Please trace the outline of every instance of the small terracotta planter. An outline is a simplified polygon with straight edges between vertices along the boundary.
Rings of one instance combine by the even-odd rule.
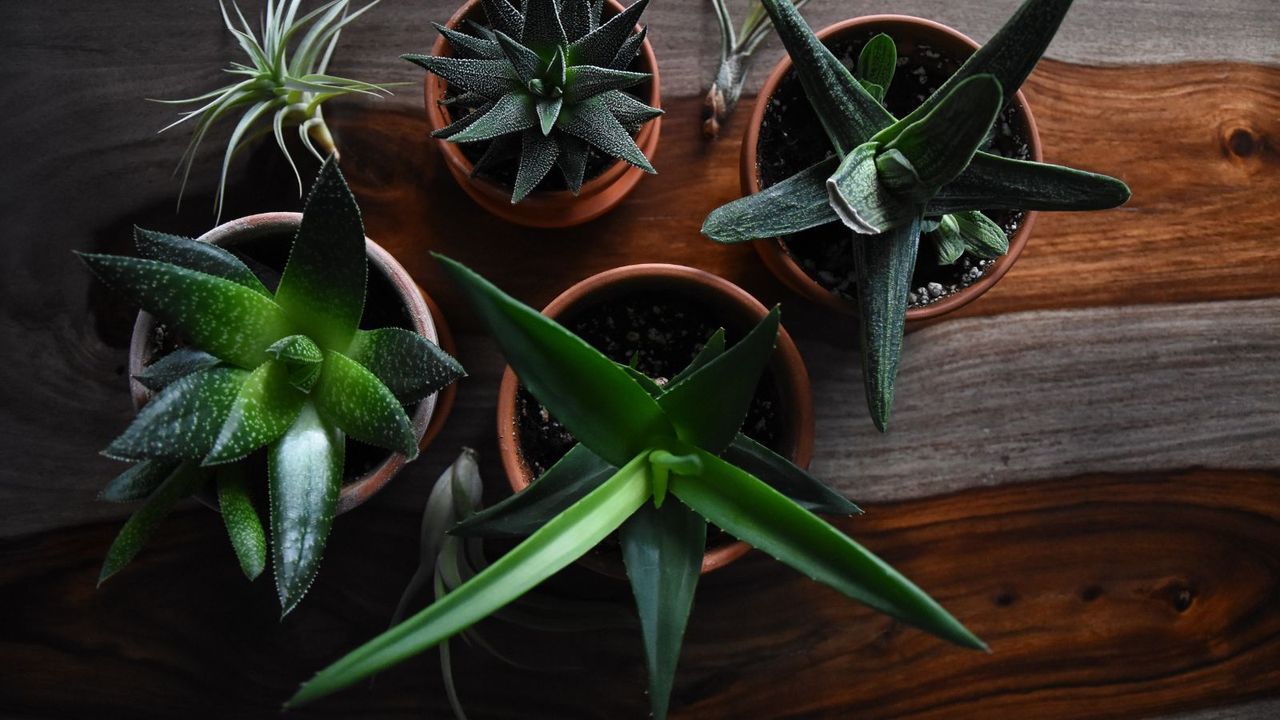
[[[907,38],[925,42],[943,53],[959,59],[967,57],[980,46],[964,34],[934,21],[904,15],[872,15],[839,22],[818,32],[818,38],[828,42],[856,33],[885,33],[900,43]],[[908,325],[945,314],[970,303],[997,283],[1017,260],[1031,233],[1037,213],[1030,210],[1024,214],[1018,229],[1010,240],[1008,253],[996,260],[982,277],[968,286],[925,306],[907,309]],[[808,299],[845,314],[857,314],[856,305],[826,288],[811,278],[784,248],[780,239],[757,240],[754,245],[765,265],[789,288]],[[779,88],[791,67],[791,58],[784,56],[768,77],[757,98],[742,147],[740,174],[743,194],[753,194],[761,190],[757,156],[761,128],[771,97]],[[1031,160],[1042,161],[1042,149],[1035,121],[1023,93],[1019,91],[1014,102],[1019,108],[1023,123],[1018,132],[1027,140]],[[905,72],[900,67],[895,82],[901,82]]]
[[[640,264],[618,268],[595,275],[570,287],[543,309],[543,314],[555,319],[567,318],[587,308],[638,292],[659,292],[665,296],[690,300],[707,307],[722,325],[743,334],[767,315],[768,310],[747,292],[720,277],[698,269],[671,264]],[[799,352],[785,328],[780,328],[776,349],[767,371],[777,387],[781,408],[779,414],[782,426],[778,451],[800,467],[807,468],[811,459],[814,439],[814,419],[808,374]],[[513,370],[507,366],[499,388],[497,422],[499,451],[508,480],[515,493],[525,489],[534,479],[521,453],[517,412],[517,390],[519,382]],[[724,566],[745,554],[750,548],[744,543],[736,542],[710,547],[703,558],[702,572],[706,573]],[[622,576],[621,560],[588,554],[582,561],[587,567],[609,575]]]
[[[576,196],[568,190],[535,191],[517,204],[511,203],[511,189],[482,177],[472,177],[473,164],[454,143],[438,138],[438,145],[449,171],[467,194],[487,211],[512,223],[539,228],[564,228],[586,223],[608,212],[622,202],[646,173],[620,159],[585,182]],[[440,104],[448,84],[436,75],[428,73],[425,82],[425,106],[430,130],[434,132],[448,125],[453,120],[446,106]],[[660,107],[660,82],[657,62],[651,43],[645,39],[639,55],[639,71],[651,74],[650,79],[638,87],[637,93],[650,107]],[[652,161],[657,149],[662,117],[645,122],[635,138],[638,148]],[[465,20],[483,20],[484,14],[480,0],[468,0],[446,24],[451,29],[458,29]],[[451,50],[442,35],[437,39],[430,53],[436,56],[452,56]],[[613,16],[625,8],[616,0],[606,0],[604,16]]]
[[[402,303],[414,330],[453,355],[455,350],[451,334],[436,305],[407,272],[385,249],[366,237],[366,250],[370,268],[369,286],[383,281],[392,295]],[[281,212],[252,215],[222,224],[201,236],[198,240],[230,248],[275,236],[290,237],[297,231],[302,215],[298,213]],[[157,324],[153,316],[145,311],[138,314],[131,338],[129,360],[130,388],[135,408],[141,408],[153,394],[133,377],[150,364],[161,347]],[[339,497],[337,513],[341,514],[358,506],[378,492],[406,463],[405,455],[390,452],[384,461],[359,477],[346,479]],[[456,384],[452,384],[439,392],[420,401],[411,419],[420,446],[423,450],[439,432],[451,410],[456,394]],[[202,502],[216,509],[216,500],[201,496]]]

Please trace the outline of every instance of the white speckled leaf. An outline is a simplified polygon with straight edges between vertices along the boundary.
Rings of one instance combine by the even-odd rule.
[[[133,465],[112,480],[108,484],[98,495],[100,499],[110,502],[127,502],[147,498],[176,468],[180,462],[176,461],[153,459],[155,460],[144,460]]]
[[[518,169],[511,199],[513,203],[518,203],[534,190],[555,164],[559,151],[558,145],[554,139],[546,136],[536,129],[529,129],[522,134],[522,147]]]
[[[576,195],[580,190],[584,179],[589,149],[585,141],[565,133],[556,133],[551,136],[556,139],[559,149],[556,162],[564,177],[569,190]]]
[[[107,553],[98,581],[100,585],[130,562],[140,551],[160,523],[178,501],[194,493],[205,480],[205,475],[191,463],[182,463],[164,480],[122,527]]]
[[[497,100],[508,93],[520,90],[520,83],[513,74],[509,63],[504,59],[495,60],[481,59],[467,59],[410,54],[401,57],[439,76],[452,86],[477,93],[491,100]]]
[[[609,110],[619,121],[623,126],[629,129],[638,129],[643,122],[663,114],[662,110],[647,105],[629,94],[618,90],[602,93],[601,96]]]
[[[646,74],[589,65],[578,65],[567,68],[565,102],[576,103],[603,93],[633,86],[650,77]]]
[[[145,387],[155,392],[157,392],[176,380],[197,371],[215,366],[221,362],[217,357],[203,351],[189,347],[181,347],[151,364],[133,377]]]
[[[449,138],[450,141],[459,143],[480,141],[519,132],[538,125],[539,121],[533,97],[525,94],[508,94],[499,99],[490,110],[470,124],[465,129]]]
[[[488,25],[494,30],[501,31],[513,37],[520,37],[523,23],[523,17],[519,10],[506,0],[481,0],[488,20]]]
[[[588,65],[607,66],[634,30],[642,13],[647,6],[649,0],[638,0],[634,4],[585,36],[570,45],[567,54],[570,65]]]
[[[446,38],[455,56],[461,59],[471,58],[495,60],[503,57],[502,51],[494,41],[486,38],[477,37],[451,29],[438,23],[432,23],[436,30]]]
[[[293,335],[282,339],[268,348],[267,352],[287,367],[290,384],[304,393],[309,392],[318,378],[323,360],[323,353],[316,344],[304,335]]]
[[[460,363],[438,346],[417,333],[400,328],[384,328],[375,330],[358,332],[347,355],[373,373],[394,395],[402,403],[406,404],[418,401],[438,391],[466,374]]]
[[[543,63],[539,57],[534,51],[500,31],[496,31],[495,35],[502,54],[510,64],[516,75],[522,83],[527,84],[531,80],[539,76]]]
[[[227,250],[210,243],[202,242],[179,236],[135,227],[135,246],[143,258],[164,262],[228,279],[238,283],[265,296],[270,297],[270,293],[257,276],[238,258]]]
[[[291,384],[288,366],[282,362],[273,360],[265,363],[250,374],[241,387],[210,451],[203,461],[202,465],[214,465],[238,460],[280,437],[295,420],[305,399],[305,395]]]
[[[555,48],[565,46],[568,42],[566,32],[561,23],[558,0],[524,0],[524,19],[520,38],[523,45],[547,57]]]
[[[326,355],[320,378],[311,394],[316,410],[325,421],[339,428],[349,436],[361,441],[404,454],[410,460],[418,454],[417,440],[411,422],[400,403],[388,388],[372,372],[356,361],[330,350]]]
[[[182,458],[199,460],[209,453],[240,389],[251,373],[237,368],[218,367],[198,372],[178,380],[168,386],[143,407],[128,428],[102,452],[109,457],[125,460],[137,460],[153,458]]]
[[[587,142],[608,155],[619,158],[649,173],[656,172],[628,132],[608,109],[604,101],[596,97],[562,110],[561,128],[566,132]]]
[[[577,41],[588,33],[592,29],[591,10],[591,0],[564,0],[560,9],[561,22],[569,42]]]
[[[219,508],[232,545],[242,570],[249,580],[256,579],[266,567],[267,547],[265,530],[254,504],[242,464],[232,464],[218,468],[216,474]]]
[[[639,53],[647,34],[647,27],[642,27],[639,31],[630,36],[623,44],[609,64],[610,68],[621,70],[628,69]]]

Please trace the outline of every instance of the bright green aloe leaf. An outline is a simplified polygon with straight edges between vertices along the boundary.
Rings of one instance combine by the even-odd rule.
[[[1100,210],[1119,206],[1129,199],[1130,191],[1126,184],[1112,177],[1050,164],[1008,159],[978,151],[962,174],[941,189],[930,201],[926,209],[930,215],[975,210]]]
[[[900,359],[910,285],[919,246],[919,219],[876,237],[855,237],[853,243],[859,311],[860,348],[864,381],[868,405],[873,421],[879,430],[886,431],[892,406],[894,385]]]
[[[668,386],[673,386],[680,383],[690,375],[720,356],[725,352],[726,344],[726,336],[724,328],[719,328],[710,336],[687,366],[668,381]]]
[[[238,258],[227,250],[212,244],[170,234],[135,227],[135,245],[141,257],[171,264],[231,280],[270,298],[270,293],[257,276]]]
[[[341,431],[323,420],[310,403],[306,403],[288,431],[268,448],[268,484],[274,573],[283,616],[292,610],[307,592],[318,570],[335,513],[342,482],[346,442]]]
[[[80,254],[81,258],[103,282],[125,294],[137,304],[183,335],[192,346],[212,354],[227,362],[246,369],[254,368],[266,359],[265,349],[279,338],[292,333],[291,324],[282,309],[271,299],[230,280],[152,260],[108,255]]]
[[[150,400],[138,413],[128,428],[103,451],[105,456],[125,460],[139,460],[153,458],[182,458],[198,460],[208,454],[242,386],[250,375],[246,370],[218,367],[191,374],[172,383]]]
[[[959,83],[932,111],[913,122],[902,121],[887,129],[877,139],[883,143],[884,152],[897,150],[907,159],[929,195],[961,174],[984,141],[1003,105],[1003,94],[999,81],[992,75],[980,74]]]
[[[656,399],[662,396],[664,388],[653,379],[633,367],[619,363],[618,366],[622,369],[648,392],[650,396]]]
[[[160,486],[179,465],[179,461],[154,459],[137,462],[108,483],[98,495],[99,499],[117,503],[139,500],[147,497]]]
[[[938,265],[949,265],[954,263],[961,257],[965,250],[965,240],[961,232],[955,216],[950,214],[941,217],[938,227],[929,237],[933,239]]]
[[[607,66],[632,33],[640,17],[648,4],[648,0],[637,0],[623,11],[569,46],[566,54],[568,63],[572,65],[586,65]]]
[[[309,393],[319,376],[323,360],[323,351],[309,338],[304,335],[292,335],[278,341],[267,349],[267,353],[286,368],[289,383],[295,388],[303,393]]]
[[[215,465],[239,460],[283,435],[296,419],[306,396],[290,383],[289,367],[280,361],[273,360],[262,364],[244,380],[208,454],[202,461],[202,465]]]
[[[957,231],[965,250],[979,258],[994,259],[1008,252],[1009,243],[1008,237],[1001,226],[979,211],[966,211],[947,216],[953,217],[956,223]]]
[[[297,707],[348,686],[385,668],[430,648],[462,631],[516,599],[581,556],[612,532],[645,503],[649,496],[646,455],[640,455],[629,461],[611,478],[574,505],[562,512],[515,548],[462,585],[414,616],[363,645],[323,670],[300,688],[285,707]]]
[[[754,391],[773,353],[779,330],[780,309],[776,306],[745,337],[720,355],[679,382],[668,386],[658,403],[675,427],[680,439],[714,453],[719,453],[731,443],[741,427],[754,396]]]
[[[156,528],[177,502],[189,496],[198,490],[205,477],[192,463],[182,463],[150,494],[143,506],[136,511],[123,526],[108,551],[98,581],[99,586],[130,562],[135,557],[150,538]]]
[[[416,332],[399,328],[384,328],[370,331],[358,331],[346,355],[367,368],[404,404],[418,401],[444,388],[466,374],[460,363],[437,345]]]
[[[826,182],[829,205],[841,221],[858,235],[876,235],[912,222],[919,215],[914,199],[891,192],[881,181],[876,163],[876,155],[880,151],[876,143],[870,142],[859,146],[847,154],[834,173]],[[875,242],[869,238],[855,238],[855,242]]]
[[[897,64],[897,53],[896,46],[892,38],[886,34],[880,32],[865,44],[859,55],[856,74],[859,80],[874,85],[877,91],[871,93],[878,102],[883,102],[885,94],[893,79]]]
[[[806,509],[813,512],[836,515],[854,515],[862,513],[861,509],[854,503],[787,459],[740,432],[722,455],[723,459],[753,475]]]
[[[524,0],[524,21],[521,34],[521,43],[548,58],[556,49],[568,44],[568,39],[560,18],[558,0]]]
[[[673,476],[671,491],[683,502],[723,530],[787,564],[799,572],[881,612],[964,647],[985,649],[986,645],[916,585],[873,554],[835,528],[744,471],[708,453],[702,453],[706,468],[702,477]]]
[[[840,219],[830,204],[826,182],[840,164],[839,158],[830,157],[803,170],[795,175],[752,195],[748,195],[717,208],[704,221],[701,232],[709,238],[719,243],[735,243],[766,238],[780,237],[836,221]]]
[[[307,199],[299,229],[276,293],[276,300],[287,313],[295,326],[324,349],[342,349],[348,346],[359,324],[363,312],[368,271],[364,230],[359,208],[335,161],[331,158],[326,160]]]
[[[702,558],[706,543],[706,520],[681,503],[671,502],[660,508],[645,504],[623,524],[620,534],[623,557],[639,615],[649,675],[649,692],[652,716],[657,720],[662,720],[666,717],[683,639],[701,569]]]
[[[239,464],[230,464],[218,468],[215,474],[220,512],[242,571],[249,580],[256,579],[265,568],[267,556],[267,546],[265,530],[253,502],[244,468]]]
[[[418,441],[412,424],[403,407],[393,394],[373,373],[357,362],[339,353],[328,351],[326,355],[320,377],[310,396],[320,416],[352,438],[405,455],[410,460],[418,455]]]
[[[471,270],[449,258],[433,253],[484,321],[523,384],[573,436],[610,464],[621,466],[652,445],[657,439],[674,437],[675,433],[658,404],[633,378],[597,350],[559,324],[513,298]]]
[[[158,392],[176,380],[196,372],[216,366],[221,362],[217,357],[197,349],[184,346],[173,351],[149,365],[133,377],[142,385],[153,392]]]

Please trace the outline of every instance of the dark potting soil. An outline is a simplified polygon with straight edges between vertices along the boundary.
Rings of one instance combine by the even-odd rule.
[[[645,292],[592,306],[562,321],[570,329],[615,362],[630,363],[635,357],[637,369],[663,384],[688,365],[707,340],[722,324],[707,308],[688,300]],[[576,439],[521,385],[517,391],[516,418],[518,444],[522,456],[533,477],[538,477],[576,444]],[[782,422],[778,387],[767,372],[758,384],[741,432],[776,451],[781,451]],[[750,328],[726,327],[726,340],[731,346]]]
[[[792,69],[769,98],[757,145],[757,164],[762,187],[769,187],[834,154],[824,129],[808,101],[796,74]],[[815,282],[851,301],[856,294],[850,231],[839,223],[832,223],[782,238],[785,249]],[[965,58],[945,56],[927,44],[895,37],[899,54],[897,70],[885,99],[885,106],[897,117],[903,117],[917,107],[957,70]],[[930,239],[922,237],[908,304],[913,307],[925,306],[974,283],[995,263],[966,253],[953,265],[938,265]],[[1014,159],[1029,159],[1031,149],[1023,132],[1024,115],[1015,104],[1003,110],[983,150]],[[876,32],[866,31],[831,40],[827,46],[848,67],[854,67],[860,50]],[[1025,212],[985,211],[1011,239],[1021,225]]]

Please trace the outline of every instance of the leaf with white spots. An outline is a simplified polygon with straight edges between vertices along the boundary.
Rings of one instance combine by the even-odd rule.
[[[174,381],[195,372],[213,367],[222,362],[216,357],[203,351],[189,347],[182,347],[152,363],[134,377],[140,384],[156,393]]]
[[[204,473],[191,463],[183,463],[170,473],[147,499],[143,506],[134,513],[121,529],[108,551],[98,581],[99,586],[130,562],[141,550],[156,528],[177,502],[198,490],[205,477]]]
[[[218,367],[186,376],[169,385],[142,408],[129,427],[102,452],[106,456],[123,460],[139,460],[153,458],[181,458],[199,460],[208,454],[231,409],[237,395],[251,373],[237,368]]]
[[[327,352],[320,378],[312,392],[311,397],[321,417],[355,439],[404,454],[409,460],[417,456],[417,440],[411,421],[395,396],[373,373],[358,362],[336,352]]]
[[[230,540],[242,570],[248,579],[252,580],[258,577],[265,568],[267,548],[265,531],[253,502],[242,464],[231,464],[218,468],[216,474],[219,508],[228,532]]]
[[[106,501],[119,503],[143,499],[147,497],[160,486],[179,464],[177,461],[159,460],[144,460],[133,465],[112,480],[99,494],[99,498]]]
[[[273,360],[264,363],[251,373],[240,388],[212,447],[202,464],[214,465],[238,460],[280,437],[296,419],[306,396],[291,384],[288,367],[284,362]]]
[[[395,396],[400,402],[406,404],[420,400],[440,390],[467,374],[460,363],[437,345],[418,333],[400,328],[384,328],[375,330],[358,332],[347,355],[371,371]]]
[[[175,235],[135,227],[135,245],[141,257],[164,262],[231,280],[269,298],[270,293],[257,276],[238,258],[230,252],[213,244]]]

